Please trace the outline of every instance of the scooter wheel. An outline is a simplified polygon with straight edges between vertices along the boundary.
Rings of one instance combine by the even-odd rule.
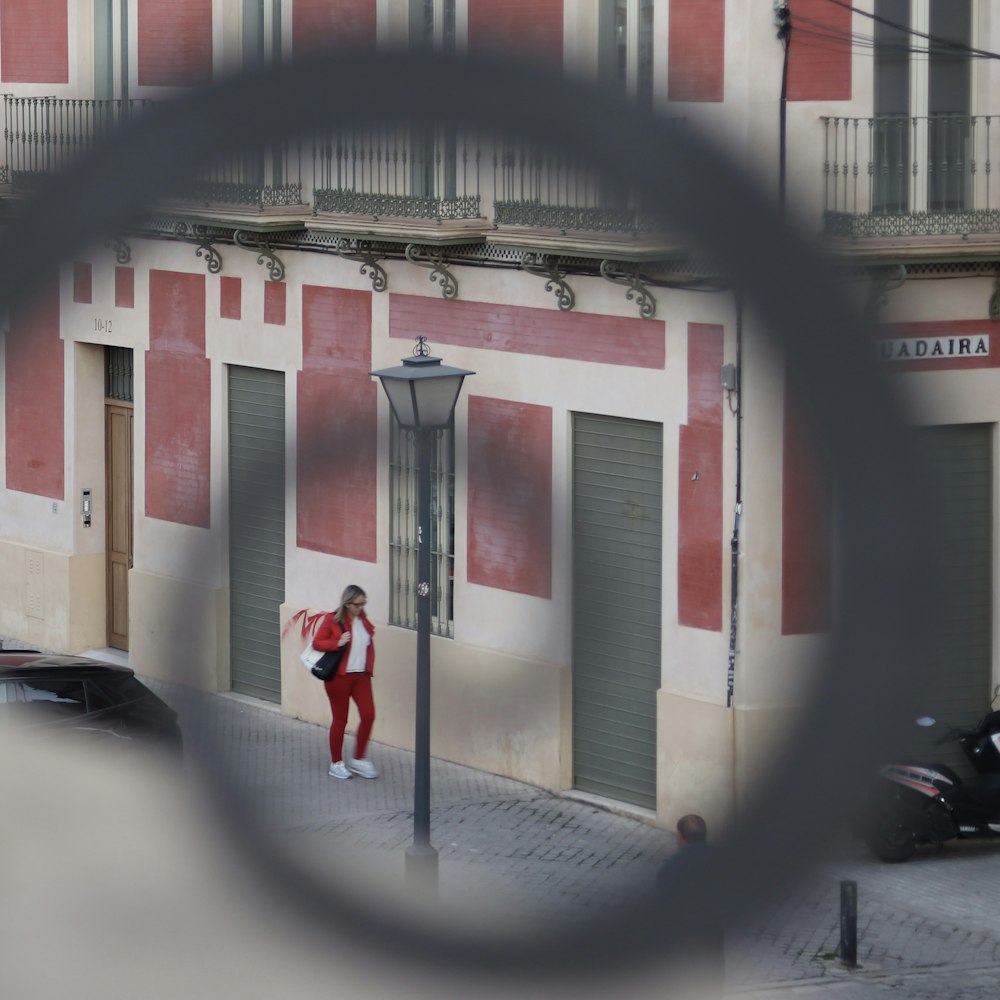
[[[867,831],[864,837],[865,843],[869,850],[878,860],[889,863],[896,863],[908,860],[915,852],[916,845],[912,834],[896,824],[886,821]]]

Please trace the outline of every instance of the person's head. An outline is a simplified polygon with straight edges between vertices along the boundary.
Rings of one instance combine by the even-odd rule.
[[[701,845],[707,843],[707,824],[701,816],[696,814],[688,814],[680,818],[677,823],[676,830],[680,846]]]
[[[357,585],[351,584],[344,589],[336,615],[337,620],[342,624],[353,619],[361,614],[367,602],[367,596],[364,590]]]

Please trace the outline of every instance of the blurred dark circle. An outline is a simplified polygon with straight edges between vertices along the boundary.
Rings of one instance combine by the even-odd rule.
[[[396,122],[427,127],[444,122],[554,146],[569,156],[596,166],[605,182],[636,192],[645,209],[655,210],[692,244],[708,251],[745,302],[757,327],[769,331],[803,393],[803,417],[836,482],[839,554],[835,628],[822,678],[765,784],[747,799],[739,825],[726,833],[724,848],[711,863],[693,864],[677,875],[670,899],[642,898],[624,912],[524,936],[443,931],[432,921],[413,922],[368,900],[320,883],[289,856],[275,852],[252,823],[226,775],[206,756],[201,763],[216,780],[220,813],[234,847],[289,909],[314,925],[420,970],[472,974],[497,982],[577,979],[592,986],[611,977],[620,988],[632,973],[683,952],[692,915],[707,907],[737,922],[804,871],[840,819],[861,773],[926,668],[926,627],[936,598],[935,523],[926,504],[925,476],[859,319],[830,280],[831,264],[778,212],[775,202],[691,126],[683,133],[608,92],[519,61],[479,55],[473,62],[418,53],[334,51],[254,76],[228,79],[155,111],[41,188],[36,198],[8,220],[0,247],[0,297],[11,306],[30,293],[38,279],[76,251],[141,220],[145,204],[176,191],[207,162],[253,143],[294,136],[313,128]],[[751,493],[744,524],[768,515],[753,508]]]

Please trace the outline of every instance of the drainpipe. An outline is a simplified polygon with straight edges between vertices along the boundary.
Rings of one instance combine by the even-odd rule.
[[[735,369],[732,381],[734,389],[729,390],[730,396],[735,392],[736,406],[734,413],[736,421],[736,466],[734,518],[731,540],[731,612],[727,675],[727,708],[733,708],[737,635],[739,582],[739,551],[742,508],[742,411],[741,370],[743,310],[741,297],[737,291],[735,295]]]
[[[786,0],[774,0],[774,17],[778,38],[783,44],[783,59],[779,109],[779,203],[783,207],[785,203],[786,171],[786,119],[788,70],[790,39],[792,29],[789,8]]]
[[[729,391],[729,400],[735,390],[736,406],[733,412],[736,420],[734,521],[731,538],[730,585],[731,593],[730,626],[727,672],[727,688],[726,705],[729,717],[730,735],[730,774],[729,803],[732,817],[738,816],[740,809],[736,715],[734,708],[734,696],[739,600],[739,559],[742,504],[742,340],[743,308],[741,295],[737,291],[734,296],[735,314],[735,372],[731,381],[735,388]]]

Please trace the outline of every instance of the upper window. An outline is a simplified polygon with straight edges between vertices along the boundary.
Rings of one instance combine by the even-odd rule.
[[[456,27],[456,0],[410,0],[410,47],[425,47],[451,54],[455,51]]]
[[[965,206],[970,173],[971,60],[968,51],[972,33],[971,0],[876,0],[874,79],[875,133],[873,137],[874,184],[873,210],[886,212],[937,211],[961,211]]]
[[[643,104],[651,104],[653,89],[653,42],[654,0],[600,0],[599,53],[599,69],[602,80],[612,83]]]

